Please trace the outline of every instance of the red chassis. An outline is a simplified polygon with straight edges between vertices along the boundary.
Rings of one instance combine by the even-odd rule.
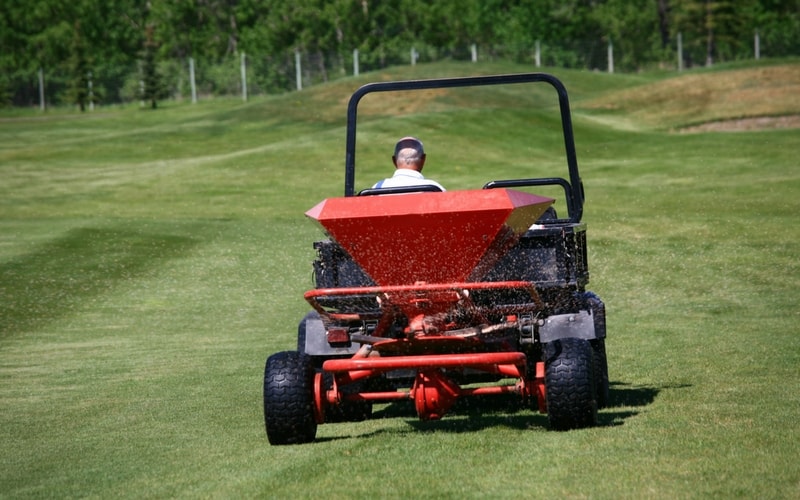
[[[522,326],[515,313],[538,308],[540,301],[531,282],[509,281],[505,282],[491,282],[436,284],[421,283],[408,286],[385,286],[312,290],[305,294],[306,299],[324,317],[332,321],[353,321],[368,320],[370,315],[329,310],[321,304],[321,300],[342,297],[346,299],[372,297],[386,313],[381,315],[372,335],[350,335],[346,328],[329,328],[329,341],[344,343],[357,340],[363,346],[351,359],[335,359],[324,361],[323,372],[333,373],[333,385],[326,390],[322,371],[316,374],[314,388],[315,415],[319,424],[324,422],[326,405],[338,405],[343,401],[376,401],[413,400],[419,417],[424,420],[441,419],[458,397],[514,393],[528,399],[536,397],[540,411],[545,412],[544,362],[536,362],[530,371],[525,354],[517,351],[499,352],[462,352],[481,345],[481,337],[490,336],[495,332],[516,329]],[[502,314],[504,319],[501,323],[488,326],[463,326],[447,320],[449,310],[472,311],[471,324],[475,323],[475,314],[486,315],[485,311],[471,303],[470,292],[481,290],[513,290],[526,292],[532,300],[527,303],[492,307],[490,313]],[[417,373],[410,391],[374,392],[342,392],[341,387],[395,370],[412,370]],[[445,373],[450,370],[466,369],[517,379],[516,384],[463,388]],[[401,338],[384,338],[389,327],[399,316],[405,316],[409,320]]]

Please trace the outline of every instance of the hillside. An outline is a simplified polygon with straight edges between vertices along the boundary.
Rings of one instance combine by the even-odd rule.
[[[129,199],[127,210],[148,205],[140,203],[155,196],[191,199],[189,186],[204,184],[211,193],[235,179],[248,186],[256,173],[271,179],[276,165],[291,165],[295,168],[282,174],[281,183],[264,182],[257,206],[269,213],[279,210],[294,213],[290,205],[267,203],[267,199],[290,198],[294,189],[304,193],[311,175],[326,194],[340,192],[347,103],[354,90],[371,81],[526,72],[534,68],[507,63],[446,63],[396,67],[311,87],[298,92],[255,98],[246,103],[232,99],[207,99],[193,105],[186,102],[167,102],[155,112],[134,107],[104,108],[83,115],[62,107],[42,114],[35,110],[0,112],[0,163],[16,167],[5,174],[5,184],[16,189],[4,206],[9,213],[19,211],[34,199],[29,191],[39,171],[52,165],[60,177],[63,167],[71,163],[121,184],[134,180],[140,188],[123,193],[110,188],[108,202],[114,212],[119,211],[118,199]],[[385,175],[388,145],[400,135],[419,134],[430,148],[431,171],[446,172],[453,188],[481,186],[486,180],[485,165],[492,165],[494,174],[515,176],[520,165],[539,165],[543,176],[551,166],[563,166],[563,153],[553,91],[545,85],[523,85],[366,96],[359,108],[358,183]],[[675,73],[614,74],[549,68],[568,88],[581,149],[582,161],[604,158],[609,142],[630,143],[629,133],[777,126],[797,127],[800,110],[800,61],[728,66]],[[52,175],[53,192],[61,192],[67,186]],[[92,185],[76,181],[73,186],[78,193],[90,190]],[[164,187],[164,178],[175,183],[171,190]],[[226,202],[218,206],[222,213],[231,208]],[[198,165],[207,170],[201,175],[192,169]]]
[[[791,63],[720,70],[689,72],[631,88],[610,92],[584,103],[583,108],[590,112],[618,116],[644,126],[660,129],[680,129],[694,131],[733,130],[750,130],[758,128],[800,127],[800,63]]]
[[[626,129],[685,130],[730,130],[800,126],[800,62],[792,60],[749,65],[732,65],[674,73],[617,74],[550,68],[541,69],[558,77],[567,85],[576,118],[585,117],[593,121]],[[348,98],[356,88],[371,81],[511,73],[531,71],[527,66],[504,63],[471,64],[467,63],[439,63],[395,68],[340,80],[257,102],[249,118],[259,118],[258,107],[270,108],[270,118],[285,121],[312,121],[317,123],[344,124]],[[548,88],[521,87],[444,90],[416,92],[412,96],[396,93],[384,94],[378,99],[366,98],[359,107],[359,118],[383,118],[471,109],[513,108],[551,106],[554,97]]]

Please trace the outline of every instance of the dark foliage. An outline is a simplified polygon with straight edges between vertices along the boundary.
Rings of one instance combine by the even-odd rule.
[[[484,58],[531,62],[538,42],[542,65],[605,70],[607,47],[613,42],[616,71],[633,71],[654,66],[675,65],[677,34],[682,33],[685,65],[706,64],[754,57],[754,35],[759,34],[761,55],[767,58],[800,54],[800,7],[797,0],[575,0],[566,2],[559,0],[296,0],[210,0],[162,2],[143,0],[78,0],[66,3],[60,0],[6,0],[0,3],[0,100],[26,106],[38,104],[38,69],[44,71],[48,95],[56,102],[86,105],[86,74],[92,73],[95,95],[110,103],[140,98],[140,81],[144,81],[148,100],[186,91],[179,87],[180,77],[171,78],[170,85],[150,88],[147,83],[158,73],[184,74],[190,56],[207,83],[202,93],[228,93],[239,84],[214,75],[221,68],[235,67],[241,52],[246,52],[253,79],[247,83],[255,92],[276,92],[292,88],[295,52],[303,56],[306,80],[321,81],[350,72],[353,50],[358,50],[362,72],[397,64],[407,64],[413,56],[421,62],[445,59],[469,59],[474,44]]]

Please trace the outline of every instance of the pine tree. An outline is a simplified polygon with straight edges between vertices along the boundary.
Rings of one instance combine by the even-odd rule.
[[[157,46],[154,40],[153,33],[153,27],[151,25],[146,28],[146,33],[144,45],[144,53],[142,69],[142,78],[143,82],[142,97],[143,101],[149,101],[152,109],[157,109],[157,102],[164,94],[161,79],[157,69],[156,56],[156,52]]]
[[[81,32],[80,22],[75,22],[74,27],[73,37],[70,49],[69,68],[71,76],[71,81],[69,91],[68,91],[71,102],[78,105],[81,112],[84,112],[89,98],[88,91],[89,69],[90,67],[87,55],[87,47]]]

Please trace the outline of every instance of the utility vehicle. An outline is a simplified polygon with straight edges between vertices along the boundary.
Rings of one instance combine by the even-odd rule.
[[[320,423],[369,419],[374,404],[410,400],[422,420],[442,419],[458,398],[513,394],[547,415],[550,427],[559,431],[596,425],[598,410],[608,401],[605,310],[602,300],[586,289],[589,279],[586,232],[582,218],[584,191],[578,168],[567,90],[557,78],[543,73],[520,74],[370,83],[358,89],[348,101],[344,196],[325,199],[305,213],[323,227],[327,237],[314,243],[317,259],[312,263],[316,287],[304,294],[312,310],[299,323],[296,350],[274,353],[266,361],[263,390],[266,433],[272,445],[312,442]],[[566,176],[528,177],[489,180],[477,189],[441,192],[430,186],[355,190],[356,129],[358,104],[366,94],[466,87],[522,84],[550,85],[557,96],[566,157]],[[529,192],[546,187],[564,195],[566,212],[561,218],[551,206],[555,200]]]

